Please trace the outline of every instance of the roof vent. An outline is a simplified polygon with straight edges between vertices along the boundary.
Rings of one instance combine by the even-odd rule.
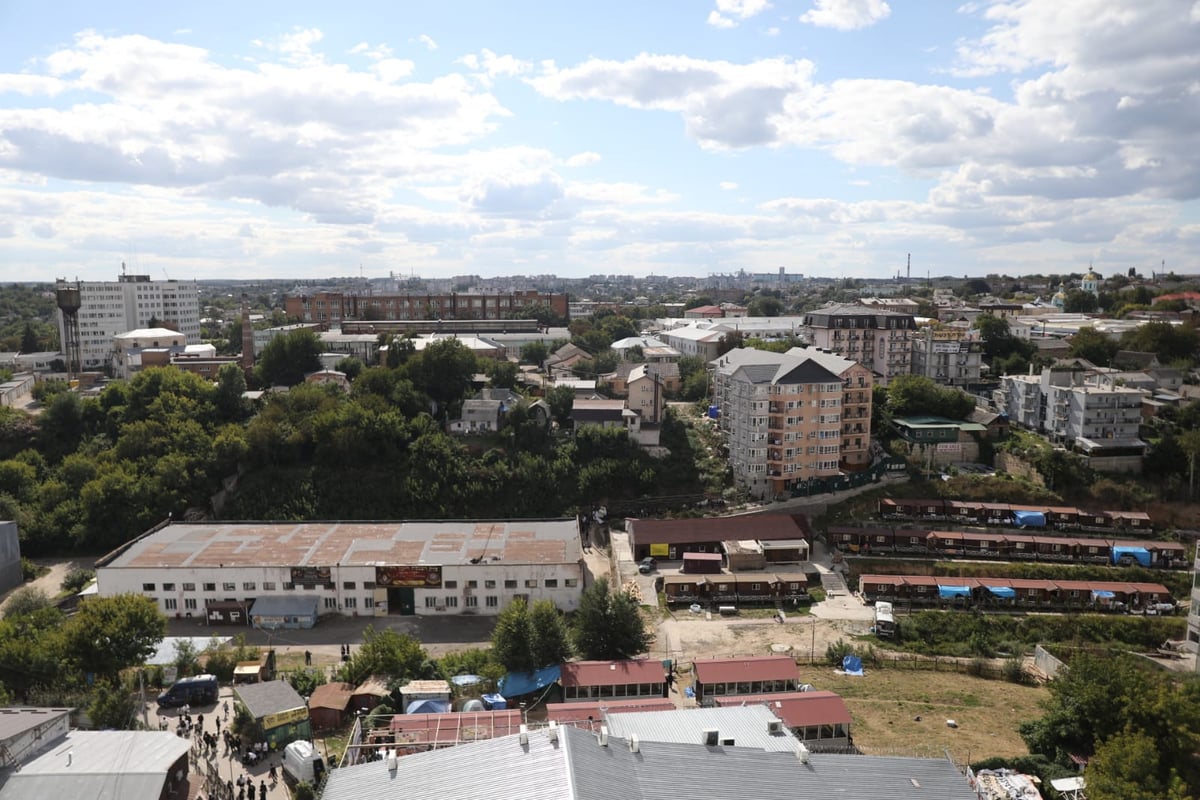
[[[398,767],[397,751],[393,749],[386,751],[386,758],[385,760],[387,771],[395,771]]]
[[[714,747],[719,745],[719,729],[704,729],[702,732],[703,742],[706,746]]]
[[[529,743],[529,737],[528,726],[525,724],[521,724],[519,731],[519,744],[526,747]]]
[[[557,743],[559,739],[558,723],[554,721],[550,721],[548,731],[549,741],[552,743]]]
[[[629,752],[636,753],[640,752],[640,742],[637,734],[630,734],[628,741]]]
[[[772,720],[767,723],[768,734],[779,734],[783,732],[783,723],[779,720]]]
[[[608,747],[609,730],[607,725],[601,725],[599,734],[598,735],[598,742],[601,747]]]
[[[809,760],[810,752],[806,746],[802,743],[798,744],[797,757],[801,764],[808,764]]]

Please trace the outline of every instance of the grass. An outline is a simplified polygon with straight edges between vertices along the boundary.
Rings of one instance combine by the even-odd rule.
[[[934,756],[942,758],[947,751],[958,764],[990,757],[1023,755],[1029,753],[1017,730],[1020,723],[1043,715],[1039,703],[1049,696],[1045,687],[1031,687],[949,672],[869,669],[864,679],[835,674],[830,667],[822,671],[802,676],[820,689],[834,690],[844,698],[853,718],[852,731],[855,745],[867,753]],[[950,729],[945,722],[953,718],[959,727]]]

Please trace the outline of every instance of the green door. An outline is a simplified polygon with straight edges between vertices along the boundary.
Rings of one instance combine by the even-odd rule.
[[[389,613],[393,614],[408,615],[415,615],[415,589],[411,587],[388,588],[388,595]]]

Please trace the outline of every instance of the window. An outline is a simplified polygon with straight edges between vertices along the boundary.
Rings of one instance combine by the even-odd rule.
[[[185,598],[184,603],[185,609],[192,610],[197,610],[197,600],[194,598]]]
[[[262,587],[264,591],[273,591],[277,588],[275,582],[263,581]]]
[[[175,591],[175,583],[164,583],[162,586],[162,590],[165,592],[171,591]]]
[[[343,581],[343,590],[356,590],[356,582],[352,581]]]
[[[177,600],[173,598],[169,598],[164,600],[164,606],[166,610],[171,611],[177,609]]]
[[[147,592],[151,592],[155,591],[156,584],[152,583],[142,583],[142,590]]]
[[[283,582],[282,587],[285,591],[289,591],[294,590],[295,586],[292,582]]]
[[[223,591],[236,591],[236,583],[232,582],[223,582]]]
[[[563,581],[566,588],[575,588],[578,583],[578,579],[572,578],[568,578]]]
[[[465,596],[465,600],[464,604],[466,608],[478,608],[478,597],[473,595]]]
[[[524,584],[525,588],[537,588],[539,582],[535,579],[525,579]]]
[[[182,590],[186,592],[195,591],[196,587],[195,583],[190,583],[186,582],[182,584]]]
[[[448,608],[458,608],[458,596],[446,596],[444,605]]]
[[[436,598],[432,596],[426,596],[425,599],[425,608],[436,608]]]
[[[356,598],[348,597],[343,600],[344,607],[348,609],[352,609],[356,608],[357,602]]]
[[[337,600],[333,597],[325,597],[324,600],[324,609],[336,609],[337,605]]]
[[[243,591],[256,591],[256,582],[243,582]]]
[[[558,579],[545,579],[544,584],[545,588],[552,589],[558,587]]]
[[[474,589],[478,588],[478,580],[467,580],[467,589]]]
[[[498,598],[495,596],[488,596],[486,599],[486,606],[489,608],[494,608],[498,606]]]
[[[373,609],[375,604],[374,597],[365,597],[364,600],[364,608],[369,609]]]
[[[444,588],[453,589],[457,588],[457,580],[446,580],[443,582]]]
[[[506,579],[504,582],[504,588],[509,589],[513,589],[517,588],[517,581],[514,579]]]
[[[211,592],[215,591],[216,583],[203,583],[203,590],[207,592]]]

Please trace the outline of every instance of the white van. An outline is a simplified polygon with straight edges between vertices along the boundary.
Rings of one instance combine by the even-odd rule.
[[[311,742],[305,741],[295,741],[290,743],[285,747],[283,757],[283,767],[285,779],[289,779],[294,783],[307,782],[316,787],[325,770],[325,766],[322,758],[316,751]]]

